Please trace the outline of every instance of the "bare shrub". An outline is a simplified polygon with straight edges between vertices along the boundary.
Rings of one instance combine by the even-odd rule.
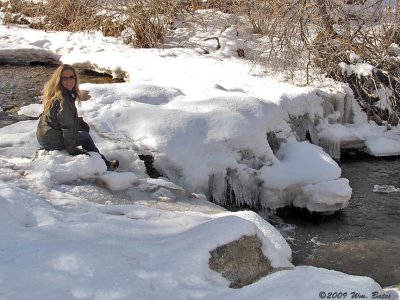
[[[3,22],[5,25],[12,24],[13,22],[13,18],[11,14],[9,13],[5,13],[3,18]]]
[[[113,22],[118,21],[126,27],[125,41],[137,47],[146,48],[157,47],[163,40],[169,25],[175,17],[177,12],[182,8],[180,0],[168,0],[164,1],[154,0],[123,0],[111,5],[112,16]]]
[[[236,13],[241,12],[242,14],[244,6],[247,1],[241,0],[208,0],[206,3],[205,7],[209,9],[215,9],[225,13]]]
[[[281,71],[292,72],[299,70],[319,69],[321,73],[337,78],[339,75],[338,62],[346,61],[349,51],[354,52],[373,64],[379,64],[383,61],[387,47],[398,39],[399,9],[398,0],[395,7],[386,7],[383,0],[356,1],[322,0],[254,0],[246,1],[242,0],[237,13],[245,11],[255,33],[263,37],[262,44],[264,51],[259,61],[271,68]]]
[[[371,0],[227,0],[218,1],[210,0],[206,2],[220,9],[229,6],[228,11],[234,9],[234,15],[246,15],[255,35],[259,36],[259,46],[262,50],[255,59],[255,66],[263,65],[265,71],[287,75],[286,78],[299,83],[298,79],[307,79],[302,84],[308,84],[313,80],[326,76],[348,83],[364,109],[379,120],[388,120],[394,116],[392,112],[396,112],[396,121],[400,105],[400,68],[397,59],[388,52],[391,44],[400,42],[400,21],[399,1]],[[359,62],[365,62],[374,66],[373,74],[362,78],[356,75],[343,74],[339,64],[344,63],[348,65],[355,63],[354,58]],[[383,90],[387,91],[390,101],[390,108],[379,109],[374,107],[380,99],[379,92]]]
[[[97,15],[99,8],[96,0],[48,0],[45,9],[45,25],[46,29],[55,30],[62,30],[74,32],[79,31],[88,31],[100,28],[101,18]]]
[[[31,23],[31,19],[43,14],[44,9],[44,5],[39,2],[28,1],[18,0],[10,0],[8,1],[0,2],[0,11],[5,12],[4,23],[7,24],[21,24],[26,25]]]
[[[123,31],[126,30],[126,26],[121,22],[117,22],[112,20],[110,17],[107,17],[103,19],[101,27],[101,30],[104,36],[119,37],[120,37]]]
[[[35,1],[12,0],[10,0],[11,6],[14,7],[18,7],[18,12],[25,16],[29,18],[34,18],[43,15],[45,6],[45,4],[41,2]]]
[[[311,5],[310,1],[302,0],[298,1],[274,0],[252,0],[246,1],[242,0],[240,7],[240,13],[244,13],[247,17],[253,29],[254,33],[260,36],[260,40],[259,47],[263,50],[256,59],[256,63],[263,65],[266,70],[283,72],[290,77],[294,77],[293,73],[300,69],[306,69],[310,67],[310,56],[306,49],[310,44],[311,36],[320,30],[317,28],[311,28],[311,23],[316,17],[316,7]]]
[[[17,24],[29,24],[31,28],[50,30],[64,30],[73,32],[78,31],[85,31],[99,28],[100,18],[97,16],[98,8],[96,0],[51,0],[40,2],[36,1],[16,0],[8,0],[7,4],[3,4],[6,14],[5,22]]]
[[[20,13],[24,13],[24,4],[22,0],[9,0],[8,3],[8,9],[7,11],[14,14]]]
[[[340,41],[339,47],[335,47],[336,52],[341,54],[342,61],[346,61],[342,54],[346,51],[351,51],[355,53],[371,64],[377,67],[383,67],[382,63],[386,60],[388,46],[395,41],[395,33],[398,26],[398,20],[395,15],[398,14],[387,7],[383,5],[385,1],[365,1],[363,5],[359,4],[357,9],[350,10],[349,7],[343,6],[339,7],[337,15],[341,15],[336,20],[331,17],[329,21],[335,29],[330,35],[333,41]]]
[[[45,2],[30,2],[23,0],[10,0],[4,4],[2,2],[2,8],[6,13],[4,20],[5,23],[29,24],[33,28],[46,30],[67,31],[75,32],[80,31],[101,30],[105,36],[112,36],[116,37],[121,36],[124,32],[124,41],[137,47],[149,48],[158,46],[163,40],[169,25],[179,11],[188,9],[195,1],[169,0],[164,1],[154,0],[134,0],[112,1],[86,0],[49,0]],[[25,21],[24,16],[29,17],[40,17],[33,20]]]
[[[182,9],[188,12],[193,12],[199,9],[203,9],[206,7],[206,3],[203,2],[205,1],[197,0],[183,0],[179,2]]]

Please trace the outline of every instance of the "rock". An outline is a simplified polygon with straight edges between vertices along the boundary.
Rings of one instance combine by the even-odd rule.
[[[0,54],[0,64],[5,64],[28,65],[57,65],[61,64],[60,55],[54,53],[48,50],[37,47],[31,47],[33,48],[19,49],[3,49]]]
[[[159,171],[153,166],[154,162],[154,157],[151,155],[141,154],[137,156],[139,156],[140,160],[144,161],[144,162],[146,169],[146,173],[152,178],[157,178],[161,177],[161,175]]]
[[[253,236],[242,236],[240,239],[218,247],[210,252],[211,256],[209,263],[210,269],[211,269],[219,273],[224,277],[228,279],[231,283],[229,287],[234,288],[240,288],[255,282],[261,278],[273,272],[274,270],[269,261],[264,255],[261,248],[262,244],[258,237],[255,235]]]
[[[82,101],[86,101],[91,99],[91,94],[90,96],[89,91],[85,90],[81,90],[81,99]]]

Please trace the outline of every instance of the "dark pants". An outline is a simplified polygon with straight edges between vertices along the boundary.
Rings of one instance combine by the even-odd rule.
[[[75,145],[78,146],[82,146],[82,148],[89,152],[95,152],[99,153],[101,157],[105,162],[107,166],[107,168],[110,164],[110,162],[101,154],[99,150],[94,143],[94,142],[89,133],[85,131],[78,131],[75,135]],[[41,145],[43,149],[48,150],[61,150],[65,149],[65,146],[57,146]]]
[[[76,146],[82,146],[82,148],[89,152],[95,152],[99,153],[99,150],[94,143],[93,140],[88,132],[84,131],[78,131],[75,135]]]
[[[82,146],[82,148],[89,152],[95,152],[99,153],[101,157],[104,161],[107,167],[109,167],[110,163],[100,152],[99,150],[94,143],[93,140],[88,132],[84,131],[78,131],[75,135],[76,146]]]
[[[75,135],[75,146],[82,146],[82,148],[89,152],[95,152],[99,153],[99,150],[94,143],[93,140],[88,132],[84,131],[78,131]],[[62,144],[48,144],[40,143],[39,141],[41,148],[41,149],[50,150],[64,150],[65,148],[66,147]]]

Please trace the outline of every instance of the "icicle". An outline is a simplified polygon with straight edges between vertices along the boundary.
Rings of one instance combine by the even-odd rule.
[[[223,206],[225,205],[227,201],[226,194],[227,188],[226,175],[226,171],[222,171],[217,173],[212,174],[209,176],[208,193],[207,197],[213,202],[219,205]]]
[[[256,173],[252,173],[251,169],[245,169],[242,170],[238,169],[229,169],[223,172],[215,173],[209,176],[208,198],[218,205],[239,207],[244,206],[256,207],[259,205],[258,196],[261,184],[257,178]]]
[[[252,174],[248,171],[235,169],[233,170],[228,170],[227,175],[227,179],[231,190],[234,196],[235,204],[238,206],[247,205],[251,207],[256,207],[258,204],[259,184],[257,184],[259,180],[257,178],[255,173]]]
[[[332,158],[336,160],[340,160],[341,151],[340,142],[341,141],[336,141],[324,138],[319,138],[319,140],[317,144],[324,149],[325,152],[329,154]]]
[[[344,107],[343,122],[346,123],[353,123],[353,117],[352,102],[354,98],[352,95],[346,94],[345,98],[344,99]]]
[[[343,124],[352,122],[352,102],[353,96],[347,93],[337,92],[338,93],[324,95],[320,95],[324,100],[322,104],[323,112],[323,117],[325,118],[330,115],[336,112],[339,113],[339,118],[338,116],[337,122]]]

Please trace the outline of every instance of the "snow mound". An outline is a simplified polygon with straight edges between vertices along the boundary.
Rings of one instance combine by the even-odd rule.
[[[273,209],[293,204],[313,210],[322,211],[333,211],[346,206],[351,196],[351,189],[346,180],[339,180],[341,172],[337,164],[319,147],[305,142],[301,143],[295,141],[289,123],[292,116],[302,115],[307,111],[303,107],[309,107],[308,113],[314,117],[322,114],[320,106],[323,100],[308,89],[292,92],[291,99],[288,92],[279,94],[274,86],[269,87],[275,94],[275,102],[234,91],[222,90],[216,85],[208,90],[204,98],[187,95],[173,88],[163,86],[122,83],[110,87],[90,85],[84,85],[92,96],[92,100],[83,103],[81,109],[90,122],[96,124],[98,130],[109,139],[117,141],[127,148],[133,148],[139,151],[152,152],[155,157],[156,167],[171,180],[190,192],[208,194],[213,201],[224,205],[227,186],[224,182],[228,181],[233,193],[237,204],[260,205],[265,208]],[[267,140],[267,132],[277,133],[277,137],[287,141],[275,155]],[[318,191],[318,197],[309,197],[311,191]],[[301,109],[296,108],[295,101],[301,103]],[[154,103],[166,103],[163,105],[154,105]],[[326,187],[325,195],[322,186]]]
[[[37,157],[31,164],[31,169],[39,174],[41,174],[39,180],[46,182],[47,181],[51,181],[57,184],[72,182],[78,179],[86,179],[97,178],[101,174],[105,172],[107,168],[103,160],[98,153],[90,152],[89,155],[68,156],[64,151],[49,151],[41,150],[37,152]]]

